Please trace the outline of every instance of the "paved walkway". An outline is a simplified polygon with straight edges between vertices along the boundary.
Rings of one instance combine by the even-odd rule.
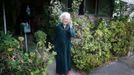
[[[96,69],[91,73],[87,73],[89,74],[85,73],[81,74],[78,72],[74,70],[72,71],[70,75],[134,75],[134,56],[130,56],[132,57],[127,57],[121,58],[118,60],[114,62],[112,62],[109,64],[103,66]],[[53,64],[50,64],[48,70],[48,75],[55,75],[55,69],[56,71],[55,66],[56,66],[54,62]]]
[[[55,62],[51,64],[50,64],[48,68],[48,75],[55,75],[56,73],[56,66]],[[74,70],[71,70],[73,71],[69,74],[72,75],[82,75]]]
[[[113,62],[109,64],[99,68],[92,72],[90,75],[134,75],[134,56],[130,56],[132,57],[127,57],[121,58],[117,61]]]

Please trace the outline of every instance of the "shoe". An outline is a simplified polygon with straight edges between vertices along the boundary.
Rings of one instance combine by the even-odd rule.
[[[56,73],[56,75],[60,75],[61,74]]]
[[[71,74],[72,70],[70,70],[66,73],[69,75]]]

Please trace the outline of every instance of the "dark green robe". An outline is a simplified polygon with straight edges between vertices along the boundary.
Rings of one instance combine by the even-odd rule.
[[[68,25],[64,28],[62,23],[61,23],[57,25],[55,29],[55,34],[54,43],[55,49],[57,53],[56,58],[56,73],[61,74],[67,74],[67,72],[71,69],[72,65],[71,56],[71,37],[75,36],[75,32],[73,26],[72,28]]]

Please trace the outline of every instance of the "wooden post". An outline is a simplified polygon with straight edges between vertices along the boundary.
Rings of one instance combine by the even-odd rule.
[[[6,35],[7,31],[6,20],[6,18],[5,7],[4,0],[3,1],[3,16],[4,28],[4,32]]]
[[[98,0],[95,0],[95,15],[97,15],[98,5]]]

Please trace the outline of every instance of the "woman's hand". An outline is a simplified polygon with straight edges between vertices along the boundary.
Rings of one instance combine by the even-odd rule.
[[[73,26],[72,21],[72,19],[69,24],[71,29]]]

